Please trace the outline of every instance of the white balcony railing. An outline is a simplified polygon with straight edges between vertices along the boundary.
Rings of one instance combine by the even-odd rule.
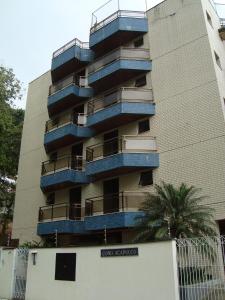
[[[116,103],[121,102],[146,103],[153,102],[153,94],[152,89],[148,89],[133,87],[121,87],[121,88],[110,90],[112,91],[107,91],[107,93],[103,94],[100,96],[92,99],[88,101],[88,115],[95,113],[95,112],[106,108],[107,107],[114,105]]]
[[[120,153],[144,153],[153,152],[157,151],[156,138],[154,137],[137,135],[139,136],[133,135],[125,135],[127,136],[117,137],[109,140],[104,142],[104,143],[91,146],[87,147],[86,150],[86,159],[88,162],[97,160],[112,155]]]
[[[131,48],[121,47],[114,50],[112,51],[108,54],[98,59],[88,67],[88,73],[90,74],[97,71],[98,70],[116,60],[121,59],[123,59],[144,60],[149,59],[150,55],[149,49],[141,48]]]
[[[89,47],[89,43],[87,42],[83,42],[76,38],[75,38],[64,45],[57,50],[53,52],[53,58],[57,57],[58,56],[70,48],[74,46],[78,46],[79,47],[82,49],[88,49]]]
[[[78,76],[75,74],[70,74],[70,75],[59,81],[55,84],[52,84],[49,88],[49,95],[51,95],[64,88],[72,84],[74,84],[78,86],[79,87],[88,87],[88,78],[84,76]]]

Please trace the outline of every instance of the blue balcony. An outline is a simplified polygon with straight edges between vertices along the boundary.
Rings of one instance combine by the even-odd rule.
[[[90,48],[94,50],[96,55],[100,55],[117,47],[123,44],[127,43],[135,38],[148,32],[148,23],[147,18],[145,12],[129,11],[119,10],[102,21],[93,25],[91,29],[90,34]]]
[[[90,234],[107,228],[107,230],[118,229],[132,228],[136,225],[138,217],[141,217],[145,214],[138,209],[142,203],[147,197],[149,193],[139,192],[121,192],[116,194],[112,194],[110,196],[103,196],[90,198],[85,201],[85,207],[76,206],[72,208],[69,204],[65,203],[56,204],[42,207],[39,210],[38,234],[43,235],[52,234],[57,230],[58,233],[80,234]]]
[[[72,186],[75,186],[79,184],[86,184],[90,182],[90,178],[86,174],[83,167],[83,161],[82,157],[74,156],[65,156],[55,159],[57,160],[42,162],[42,173],[40,186],[41,186],[42,191],[47,192],[56,190]]]
[[[49,115],[51,115],[59,113],[66,109],[71,107],[77,104],[82,103],[88,98],[92,96],[93,92],[92,88],[87,87],[87,81],[85,77],[77,77],[74,73],[56,84],[50,86],[49,90],[48,105],[48,109]]]
[[[87,147],[86,152],[87,161],[86,168],[86,174],[92,176],[95,180],[103,178],[116,176],[145,169],[151,169],[159,167],[159,155],[156,151],[156,147],[155,138],[150,137],[146,136],[125,136],[121,138],[117,138],[107,141],[103,144],[96,145],[89,147]]]
[[[86,217],[84,221],[72,220],[64,220],[38,223],[37,230],[37,235],[44,235],[53,234],[57,231],[58,234],[62,233],[63,234],[89,234],[94,231],[104,230],[106,226],[107,230],[114,229],[121,229],[130,228],[134,227],[136,222],[136,218],[141,216],[144,214],[141,212],[122,212],[118,213],[114,213],[106,215]]]
[[[89,66],[88,84],[94,88],[95,92],[99,92],[107,90],[112,88],[141,74],[144,74],[152,70],[152,64],[149,58],[149,49],[133,48],[119,48],[106,56],[96,61]]]
[[[72,73],[75,72],[89,63],[93,60],[94,56],[94,55],[93,51],[89,49],[89,45],[88,43],[84,43],[78,40],[79,39],[74,39],[53,53],[52,63],[51,67],[52,81],[55,82]]]
[[[124,125],[147,116],[151,116],[155,114],[155,106],[153,100],[153,95],[152,90],[139,88],[120,88],[98,98],[93,99],[88,102],[88,109],[87,126],[94,129],[97,133],[98,132],[104,131]]]
[[[115,212],[117,213],[113,213],[97,216],[86,217],[85,220],[85,229],[88,231],[100,230],[104,230],[105,228],[110,229],[130,228],[135,226],[136,220],[136,218],[141,216],[144,214],[141,212]]]
[[[71,115],[69,114],[65,116],[61,116],[61,123],[60,121],[60,117],[55,120],[54,119],[47,122],[46,127],[46,132],[44,138],[44,145],[47,153],[48,152],[58,149],[82,140],[91,137],[94,135],[94,131],[86,126],[85,125],[86,121],[86,117],[82,115]]]

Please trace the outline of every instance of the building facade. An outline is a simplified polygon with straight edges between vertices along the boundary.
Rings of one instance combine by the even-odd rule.
[[[102,21],[97,20],[90,30],[89,44],[75,39],[53,53],[51,70],[31,82],[29,88],[21,148],[13,229],[13,238],[18,239],[21,243],[42,238],[51,240],[54,236],[60,246],[83,244],[130,242],[134,237],[136,217],[141,215],[140,206],[155,183],[159,183],[163,180],[177,185],[182,182],[202,188],[204,194],[209,196],[207,203],[215,208],[215,218],[218,222],[222,233],[225,216],[225,143],[225,30],[210,0],[166,0],[146,12],[117,11]]]

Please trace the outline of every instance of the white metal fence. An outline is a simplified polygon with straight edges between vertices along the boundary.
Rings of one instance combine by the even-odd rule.
[[[219,237],[196,238],[190,239],[177,239],[177,251],[178,271],[180,295],[180,300],[225,300],[225,275],[224,271],[225,261],[225,239],[224,235]]]
[[[28,249],[22,248],[18,248],[17,250],[16,248],[15,263],[14,275],[13,284],[13,300],[16,299],[23,300],[25,299],[26,285],[27,268],[28,256]]]

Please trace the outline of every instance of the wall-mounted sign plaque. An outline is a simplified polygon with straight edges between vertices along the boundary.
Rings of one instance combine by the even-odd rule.
[[[138,256],[138,249],[137,247],[135,248],[128,248],[112,249],[102,249],[101,252],[101,257],[105,257],[120,256]]]

